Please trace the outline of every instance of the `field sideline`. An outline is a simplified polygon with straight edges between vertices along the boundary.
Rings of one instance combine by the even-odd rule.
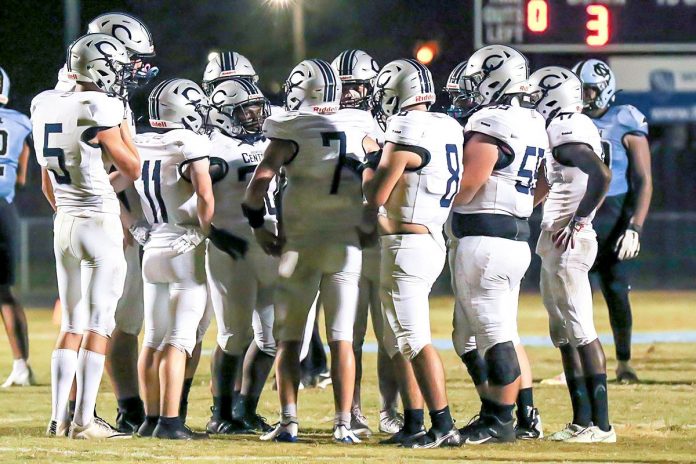
[[[696,454],[696,343],[680,343],[638,345],[634,347],[634,363],[643,383],[637,386],[609,385],[610,415],[619,435],[617,445],[558,445],[547,442],[517,443],[509,445],[414,451],[376,445],[381,436],[376,435],[364,444],[350,447],[333,444],[330,439],[333,411],[331,390],[309,390],[301,392],[299,405],[301,445],[263,444],[255,437],[217,438],[202,442],[168,442],[140,439],[100,442],[83,442],[47,438],[43,436],[50,413],[50,353],[58,329],[51,321],[50,311],[32,308],[28,311],[31,345],[31,362],[40,385],[35,387],[0,390],[0,462],[146,462],[328,462],[428,462],[448,460],[526,462],[694,462]],[[634,333],[696,331],[696,292],[634,292]],[[478,410],[475,392],[462,364],[452,350],[441,353],[446,366],[450,404],[460,427]],[[535,385],[535,401],[540,409],[546,432],[558,430],[570,419],[569,402],[565,388],[542,386]],[[208,418],[210,406],[208,356],[203,356],[191,396],[189,426],[202,431]],[[538,295],[523,295],[520,311],[520,330],[523,335],[544,335],[547,331],[546,315]],[[363,409],[375,431],[378,414],[375,365],[376,355],[365,354]],[[536,380],[560,373],[559,355],[551,348],[533,346],[529,351]],[[431,318],[434,339],[447,339],[451,333],[451,298],[434,298]],[[116,404],[107,378],[102,383],[98,404],[99,414],[111,422],[115,416]],[[261,401],[259,410],[274,422],[277,416],[277,397],[268,384]],[[11,357],[4,332],[0,337],[0,376],[4,379],[11,369]],[[605,305],[597,303],[595,319],[600,333],[610,333]],[[609,378],[613,380],[615,364],[613,346],[607,346]],[[214,325],[206,337],[204,349],[214,347]],[[374,340],[370,331],[368,340]]]

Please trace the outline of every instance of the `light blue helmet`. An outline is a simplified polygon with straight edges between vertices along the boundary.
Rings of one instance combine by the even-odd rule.
[[[10,81],[9,77],[5,71],[1,66],[0,68],[0,106],[3,106],[7,104],[9,100],[10,85]]]

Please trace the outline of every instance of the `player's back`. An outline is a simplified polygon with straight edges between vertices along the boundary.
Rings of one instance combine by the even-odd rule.
[[[246,141],[228,136],[218,131],[213,131],[210,136],[211,145],[210,150],[211,175],[214,195],[217,201],[215,216],[215,225],[250,239],[253,238],[247,220],[242,213],[241,205],[243,201],[247,186],[252,177],[258,163],[262,160],[265,149],[270,141],[264,137]],[[265,221],[276,222],[276,212],[274,200],[274,194],[276,187],[276,182],[272,181],[265,199],[266,207]]]
[[[547,198],[544,203],[542,225],[542,229],[554,232],[567,225],[574,215],[585,193],[587,186],[588,175],[578,168],[563,165],[556,160],[552,153],[556,148],[566,144],[575,143],[588,145],[602,159],[602,146],[598,131],[592,122],[587,116],[577,113],[566,113],[556,116],[549,124],[547,130],[551,149],[545,155],[545,171],[550,190]],[[594,210],[589,217],[590,222],[594,214]]]
[[[140,196],[142,208],[146,218],[152,226],[151,236],[160,236],[164,239],[177,237],[183,230],[182,226],[198,226],[197,200],[192,183],[184,177],[189,163],[208,157],[209,153],[209,141],[207,137],[184,129],[176,129],[161,133],[145,133],[136,135],[134,141],[141,158],[141,176],[134,184]]]
[[[629,190],[628,172],[629,162],[628,156],[624,142],[624,138],[627,134],[648,135],[648,125],[645,116],[637,109],[631,105],[617,105],[609,108],[605,114],[598,118],[593,118],[592,121],[598,129],[601,138],[605,162],[610,168],[612,172],[612,177],[607,196],[612,196],[624,194]]]
[[[321,235],[327,238],[343,238],[352,227],[359,224],[363,200],[361,178],[356,171],[356,166],[364,160],[363,139],[372,132],[373,123],[369,113],[358,110],[346,109],[333,114],[320,114],[305,112],[290,112],[278,117],[272,116],[264,123],[264,133],[268,138],[292,141],[296,146],[295,156],[285,165],[287,184],[283,194],[283,213],[284,229],[289,241],[299,237]]]
[[[525,219],[531,215],[533,208],[533,197],[538,165],[549,147],[544,117],[533,109],[516,106],[496,105],[483,108],[472,115],[467,122],[465,129],[465,139],[469,138],[475,133],[481,133],[494,138],[498,141],[500,149],[509,154],[504,163],[498,162],[488,180],[467,205],[455,203],[453,211],[463,214],[500,214]]]
[[[32,102],[32,123],[36,153],[39,164],[50,171],[57,207],[70,214],[80,216],[87,216],[92,212],[120,213],[116,195],[108,179],[107,168],[109,161],[104,155],[99,145],[90,143],[101,129],[119,126],[123,120],[124,112],[123,102],[102,92],[66,92],[55,90],[47,90],[36,96]]]
[[[11,203],[14,197],[17,174],[18,161],[26,139],[31,132],[31,122],[25,115],[14,110],[5,108],[0,108],[0,198],[4,198]]]
[[[385,141],[411,147],[421,155],[424,163],[416,170],[407,169],[399,180],[384,207],[383,215],[399,221],[426,225],[434,233],[441,229],[449,214],[452,200],[458,191],[461,171],[461,160],[463,144],[463,134],[461,126],[452,118],[444,114],[421,111],[405,111],[388,119]]]

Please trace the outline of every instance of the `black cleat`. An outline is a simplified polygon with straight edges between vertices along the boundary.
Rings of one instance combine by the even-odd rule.
[[[252,432],[264,434],[269,432],[273,430],[273,427],[267,422],[266,418],[261,416],[258,414],[247,414],[246,416],[239,418],[233,419],[237,422],[241,423],[244,428]]]
[[[207,433],[212,434],[253,434],[254,430],[248,426],[243,421],[235,419],[224,419],[217,416],[215,412],[214,406],[211,410],[213,414],[207,424],[206,429]]]
[[[116,420],[116,429],[122,433],[132,434],[137,432],[142,424],[145,420],[145,416],[144,411],[134,411],[118,410]]]
[[[468,425],[460,429],[462,444],[467,445],[478,445],[486,443],[501,443],[514,442],[516,438],[514,427],[513,420],[503,423],[495,416],[483,414],[477,419],[472,420]]]
[[[533,408],[527,421],[529,425],[525,426],[521,426],[519,420],[515,426],[515,434],[517,439],[522,440],[535,440],[544,438],[541,418],[537,408]]]
[[[207,439],[208,435],[205,433],[200,433],[194,432],[189,428],[180,422],[174,426],[165,425],[160,421],[155,428],[152,437],[160,439],[183,440],[194,440]]]
[[[426,449],[444,447],[459,447],[462,443],[462,438],[457,428],[453,425],[451,429],[445,433],[432,428],[426,433],[410,444],[405,444],[401,446],[419,449]]]
[[[420,438],[426,434],[426,432],[424,428],[417,432],[412,434],[406,433],[403,427],[401,430],[387,439],[382,440],[378,443],[388,445],[394,445],[409,446]]]
[[[136,436],[143,438],[152,438],[155,429],[158,423],[158,417],[150,418],[146,417],[136,432]]]

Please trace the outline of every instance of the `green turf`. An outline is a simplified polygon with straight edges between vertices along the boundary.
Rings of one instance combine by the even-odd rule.
[[[414,451],[376,445],[379,435],[360,445],[349,447],[331,443],[330,435],[333,414],[331,390],[309,390],[301,392],[299,408],[302,444],[286,445],[261,443],[254,437],[213,439],[203,442],[166,442],[141,439],[101,442],[81,442],[43,437],[50,412],[49,359],[57,328],[52,322],[49,311],[36,309],[28,312],[31,338],[31,361],[41,386],[0,390],[0,462],[146,462],[336,462],[429,462],[447,460],[526,462],[694,462],[696,458],[696,344],[639,345],[634,348],[635,365],[644,384],[634,386],[610,385],[609,392],[611,418],[618,432],[618,444],[568,445],[539,442],[455,449]],[[696,293],[663,293],[634,293],[635,331],[695,330]],[[453,352],[444,352],[450,402],[459,426],[477,411],[477,399],[464,368]],[[559,429],[569,420],[569,402],[564,388],[535,385],[535,397],[547,432]],[[195,430],[204,428],[210,406],[208,358],[204,356],[193,388],[189,423]],[[520,312],[520,326],[523,333],[538,335],[546,333],[546,317],[537,295],[523,296]],[[365,358],[364,411],[376,430],[377,408],[375,354],[366,354]],[[560,370],[557,352],[549,348],[529,348],[535,380],[557,374]],[[435,338],[447,338],[451,331],[451,299],[439,298],[433,300],[432,321]],[[106,379],[102,385],[98,406],[101,415],[112,421],[115,414],[115,401]],[[274,422],[278,404],[275,392],[266,388],[259,409]],[[0,338],[0,376],[9,373],[11,361],[4,333]],[[600,332],[608,332],[605,306],[598,304],[595,318]],[[613,379],[613,347],[607,347],[609,375]],[[214,344],[214,325],[206,338],[205,347],[212,348]]]

